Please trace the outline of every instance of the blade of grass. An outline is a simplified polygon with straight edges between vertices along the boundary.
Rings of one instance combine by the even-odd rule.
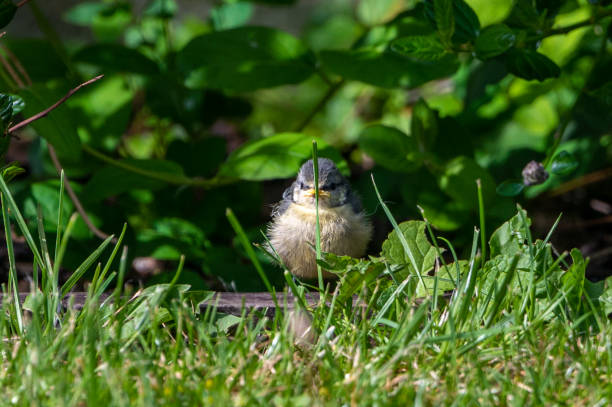
[[[77,268],[64,284],[61,290],[61,297],[63,298],[82,277],[92,264],[94,263],[104,250],[111,242],[115,235],[111,235],[101,243],[95,251],[87,257],[85,261],[80,265]]]
[[[489,328],[501,305],[502,300],[508,293],[507,288],[512,281],[520,256],[516,255],[512,258],[510,266],[507,271],[498,290],[496,290],[493,300],[492,307],[489,312],[487,319],[485,323],[485,328]]]
[[[107,261],[100,275],[98,282],[99,282],[103,281],[106,275],[109,270],[112,263],[113,262],[118,251],[126,231],[127,227],[127,223],[124,223],[122,231],[117,241],[116,242],[112,252]],[[98,287],[96,287],[97,291]]]
[[[485,221],[484,202],[482,190],[481,180],[477,178],[476,182],[477,186],[477,190],[479,210],[480,233],[481,241],[481,269],[484,268],[484,264],[486,260],[486,236]]]
[[[57,279],[59,276],[59,271],[60,263],[58,263],[58,259],[62,234],[63,210],[64,180],[64,173],[63,168],[60,174],[60,183],[59,200],[57,220],[57,226],[55,244],[54,258],[53,263],[53,269],[54,279]]]
[[[5,203],[4,193],[0,193],[0,197],[4,227],[7,250],[7,255],[9,263],[9,291],[11,291],[13,295],[13,307],[17,324],[19,336],[23,334],[23,323],[21,305],[19,299],[18,288],[17,286],[18,282],[16,266],[14,253],[14,249],[10,224],[10,220],[7,207]]]
[[[226,216],[230,224],[234,230],[240,242],[256,270],[271,296],[277,308],[278,306],[275,292],[261,265],[245,232],[238,220],[231,209],[227,207],[226,212]]]
[[[315,140],[312,141],[313,148],[312,152],[313,158],[313,167],[315,195],[315,205],[316,225],[315,242],[315,246],[317,265],[317,271],[319,291],[322,294],[324,289],[323,283],[322,270],[320,265],[318,262],[321,258],[321,242],[320,231],[319,208],[319,185],[318,180],[319,176],[318,169],[318,153],[317,144]],[[324,301],[324,298],[321,300]]]
[[[411,250],[405,237],[387,206],[384,202],[375,182],[373,174],[371,174],[371,178],[375,191],[377,198],[383,209],[387,217],[391,223],[405,251],[408,256],[412,266],[413,266],[416,275],[425,292],[427,292],[426,287]]]

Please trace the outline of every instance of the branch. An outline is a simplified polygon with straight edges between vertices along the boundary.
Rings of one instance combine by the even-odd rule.
[[[63,103],[75,93],[83,87],[88,85],[104,77],[104,75],[99,75],[79,85],[75,88],[70,90],[67,94],[51,106],[35,115],[29,118],[24,120],[8,129],[8,133],[13,132],[31,123],[48,115],[51,111],[55,109]]]
[[[110,236],[100,230],[92,223],[90,219],[77,196],[72,188],[68,178],[65,174],[64,178],[65,184],[65,188],[70,198],[78,212],[89,229],[98,237],[104,240]],[[54,165],[60,177],[63,169],[54,149],[52,145],[48,143],[48,148],[49,154]]]

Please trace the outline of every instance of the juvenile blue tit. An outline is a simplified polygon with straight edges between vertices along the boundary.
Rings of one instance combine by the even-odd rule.
[[[317,279],[316,255],[313,249],[316,239],[316,212],[313,161],[309,159],[300,169],[297,178],[289,188],[284,191],[282,199],[272,212],[273,220],[267,229],[270,243],[285,265],[295,276],[306,279]],[[321,245],[321,251],[347,256],[360,257],[364,255],[372,233],[372,226],[363,213],[359,197],[352,191],[348,182],[330,159],[320,158],[318,162],[319,202],[319,214]],[[324,278],[335,277],[331,273],[323,271]]]

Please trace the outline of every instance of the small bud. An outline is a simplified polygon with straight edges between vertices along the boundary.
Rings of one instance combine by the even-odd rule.
[[[548,173],[542,164],[534,160],[532,160],[526,165],[522,171],[523,183],[527,186],[542,184],[548,179],[549,175]]]

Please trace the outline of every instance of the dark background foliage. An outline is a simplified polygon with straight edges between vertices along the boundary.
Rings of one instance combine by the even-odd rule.
[[[321,156],[331,157],[349,175],[377,229],[369,253],[377,254],[390,229],[376,201],[370,178],[372,174],[397,220],[420,218],[419,204],[428,220],[461,250],[467,250],[478,218],[476,178],[482,183],[489,232],[516,213],[516,202],[528,208],[537,230],[547,231],[561,211],[565,214],[553,241],[559,251],[576,246],[592,258],[589,273],[594,278],[603,276],[612,264],[610,225],[612,213],[612,114],[611,6],[609,1],[480,0],[246,1],[144,1],[36,2],[14,3],[1,0],[0,20],[7,34],[0,40],[1,117],[4,129],[47,108],[80,83],[102,73],[104,78],[82,89],[47,117],[3,138],[5,176],[26,169],[10,185],[33,228],[39,204],[51,239],[57,228],[58,173],[48,153],[52,144],[73,188],[96,227],[107,233],[118,233],[126,220],[129,226],[126,239],[132,266],[130,278],[134,284],[169,281],[181,252],[187,256],[187,267],[181,278],[195,288],[262,290],[263,286],[240,247],[224,214],[231,207],[252,241],[260,241],[273,205],[311,151],[311,140],[317,139]],[[64,267],[74,267],[101,242],[81,219],[76,222]],[[549,177],[537,185],[526,185],[521,171],[532,160],[541,163]],[[282,284],[281,271],[260,253],[272,282]],[[73,202],[66,197],[64,221],[76,210]]]

